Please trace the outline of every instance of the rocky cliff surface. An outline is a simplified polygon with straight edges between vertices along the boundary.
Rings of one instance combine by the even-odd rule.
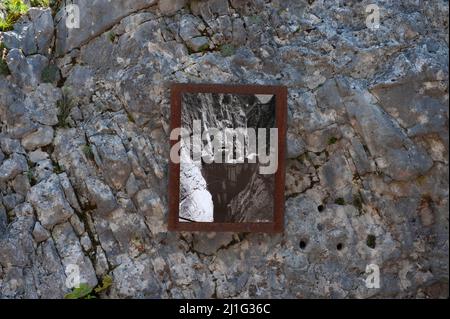
[[[94,288],[107,275],[112,278],[112,286],[98,297],[174,298],[287,297],[448,297],[449,226],[448,207],[448,1],[328,1],[234,0],[185,1],[143,0],[135,1],[79,0],[80,29],[68,29],[62,9],[31,8],[10,31],[0,32],[0,130],[0,298],[60,298],[71,290],[66,284],[76,264],[82,281]],[[168,133],[170,82],[250,83],[287,85],[289,108],[285,231],[283,235],[174,233],[167,231]],[[374,264],[380,269],[380,288],[368,288],[365,284],[367,265]],[[380,8],[380,28],[368,29],[366,8],[373,2]]]

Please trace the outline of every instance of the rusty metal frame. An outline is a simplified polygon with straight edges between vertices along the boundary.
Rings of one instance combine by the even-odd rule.
[[[174,163],[170,160],[169,169],[169,208],[168,227],[169,231],[200,231],[223,232],[245,232],[268,233],[281,233],[284,229],[284,213],[285,197],[284,193],[285,181],[285,163],[286,141],[287,117],[287,88],[283,86],[253,85],[207,84],[185,84],[177,83],[171,85],[171,130],[175,128],[181,127],[181,102],[183,93],[219,93],[242,94],[268,94],[275,95],[276,111],[276,126],[278,129],[278,168],[275,174],[274,209],[274,218],[273,222],[216,223],[214,222],[179,222],[179,202],[180,180],[180,164]],[[171,147],[180,140],[172,140],[170,143]]]

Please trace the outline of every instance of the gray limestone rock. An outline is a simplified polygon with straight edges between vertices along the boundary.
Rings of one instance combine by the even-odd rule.
[[[36,163],[43,160],[48,159],[49,155],[45,152],[40,149],[38,149],[34,151],[28,153],[29,159],[32,163]]]
[[[186,40],[186,43],[189,49],[193,51],[191,52],[199,52],[205,50],[209,48],[209,41],[207,37],[204,36],[200,36],[198,37],[188,38],[190,39]]]
[[[54,167],[53,163],[50,159],[47,159],[37,162],[34,168],[31,172],[33,177],[38,182],[42,181],[53,175],[54,171]]]
[[[39,220],[43,227],[49,230],[51,230],[55,225],[60,224],[68,220],[73,213],[73,209],[70,206],[65,197],[64,192],[61,186],[57,175],[54,174],[31,188],[28,194],[27,199],[33,206],[37,214]]]
[[[68,177],[66,172],[62,172],[64,173],[58,174],[58,175],[60,183],[64,191],[65,196],[68,201],[73,209],[78,212],[81,213],[82,211],[77,198],[75,191],[72,186],[71,182]]]
[[[41,79],[41,74],[44,69],[48,64],[48,60],[45,56],[41,55],[34,55],[26,58],[20,49],[13,49],[8,52],[8,54],[6,58],[7,64],[12,76],[17,83],[25,88],[34,88],[40,83]]]
[[[64,223],[56,226],[52,231],[52,236],[54,239],[57,250],[65,269],[65,272],[67,276],[71,273],[71,269],[75,267],[79,270],[80,279],[79,283],[85,283],[91,287],[95,287],[98,282],[91,260],[83,253],[81,244],[70,223]]]
[[[48,126],[41,126],[34,132],[23,137],[22,140],[22,146],[28,151],[51,144],[53,139],[54,133],[54,131],[52,127]]]
[[[154,235],[165,232],[167,228],[164,222],[164,217],[167,210],[160,198],[152,191],[149,189],[143,189],[135,195],[137,206],[141,213],[143,213],[146,218],[147,224],[151,231]]]
[[[369,98],[362,93],[357,93],[345,102],[349,115],[356,120],[355,126],[362,136],[379,169],[395,180],[407,180],[424,174],[432,167],[433,163],[431,158],[422,147],[413,143],[401,129],[399,125],[376,105],[370,102]]]
[[[33,234],[34,240],[38,243],[44,242],[45,241],[51,236],[50,232],[43,227],[40,222],[36,222],[35,226],[34,226],[32,234]]]
[[[56,25],[57,32],[56,41],[56,50],[57,54],[61,55],[81,46],[110,28],[117,23],[123,18],[141,9],[147,8],[157,4],[156,0],[137,0],[114,1],[103,0],[97,1],[77,0],[72,3],[77,5],[79,10],[73,11],[73,7],[62,6],[56,17],[57,24]],[[72,20],[78,13],[79,23]],[[70,19],[67,24],[66,19]]]
[[[15,177],[11,184],[14,191],[22,196],[26,196],[30,188],[30,179],[27,175],[28,172],[25,172],[25,174],[21,174]]]
[[[103,214],[108,213],[112,211],[117,207],[117,203],[115,198],[110,188],[101,181],[97,179],[93,178],[88,178],[85,182],[89,195],[89,200],[92,206],[95,207],[97,213]]]
[[[122,188],[126,183],[131,172],[131,168],[125,148],[120,138],[116,135],[99,134],[90,137],[90,141],[95,147],[99,157],[97,163],[104,171],[110,186],[116,189]]]
[[[26,159],[23,155],[15,153],[13,154],[12,154],[10,158],[4,160],[0,167],[0,182],[8,181],[9,180],[13,179],[19,174],[26,171],[28,167]]]
[[[55,87],[50,84],[45,83],[38,86],[34,92],[33,92],[26,98],[25,103],[26,108],[32,120],[38,123],[45,125],[52,126],[58,124],[58,116],[59,112],[58,108],[57,103],[62,98],[62,94],[60,89]]]
[[[26,56],[38,53],[40,54],[47,55],[49,51],[53,37],[53,29],[54,29],[51,9],[47,8],[31,8],[28,12],[26,16],[22,17],[20,21],[15,26],[13,31],[4,32],[2,41],[8,49],[12,49],[14,48],[21,49]]]
[[[1,149],[2,149],[4,153],[9,154],[17,153],[24,154],[25,152],[22,146],[21,145],[19,140],[10,138],[6,136],[2,136],[0,142]]]
[[[1,236],[5,233],[8,222],[8,221],[5,208],[4,207],[1,203],[0,206],[0,236]]]

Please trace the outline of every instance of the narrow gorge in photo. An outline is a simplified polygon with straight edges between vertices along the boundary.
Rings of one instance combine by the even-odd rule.
[[[226,154],[222,151],[222,163],[206,163],[202,160],[194,161],[182,147],[181,151],[180,178],[180,221],[197,222],[273,222],[274,196],[274,175],[264,175],[259,173],[259,163],[250,163],[246,157],[242,163],[228,163],[225,159]],[[269,129],[275,127],[275,96],[204,93],[183,93],[182,98],[182,127],[191,132],[194,131],[193,124],[195,120],[201,121],[201,127],[205,132],[212,128],[224,133],[225,129],[252,128],[256,130],[260,128]],[[210,140],[206,139],[201,155],[210,152],[212,157],[213,147],[208,148],[206,144],[213,144]],[[236,159],[236,152],[229,152],[232,156]],[[193,139],[188,139],[185,143],[193,143]],[[244,145],[244,150],[248,151],[248,145]],[[242,142],[235,138],[234,143]],[[188,149],[193,152],[194,146]],[[249,142],[245,138],[244,143]]]

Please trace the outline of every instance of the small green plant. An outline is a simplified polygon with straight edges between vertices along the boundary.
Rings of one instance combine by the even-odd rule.
[[[336,137],[330,137],[328,141],[328,145],[332,145],[336,143],[338,140]]]
[[[25,172],[27,178],[31,186],[34,186],[36,184],[36,180],[32,171],[30,170],[29,170]]]
[[[71,96],[69,88],[65,87],[62,91],[62,99],[57,102],[58,110],[59,108],[58,117],[58,126],[64,128],[68,127],[69,126],[68,122],[68,118],[73,107],[75,103]]]
[[[235,53],[235,49],[233,45],[231,44],[225,44],[220,47],[220,51],[222,56],[227,57],[233,55]]]
[[[116,34],[112,31],[111,30],[108,34],[108,37],[109,41],[113,43],[114,42],[116,38]]]
[[[135,120],[132,115],[133,114],[127,113],[127,117],[129,122],[134,123],[135,123]]]
[[[82,147],[82,150],[85,155],[88,159],[94,159],[94,154],[92,148],[92,146],[88,144]]]
[[[112,285],[113,281],[112,277],[108,275],[105,275],[102,280],[102,284],[98,286],[94,289],[95,293],[97,293],[97,294],[105,291]]]
[[[345,205],[345,200],[341,197],[335,199],[335,204],[340,205]]]
[[[353,196],[353,203],[352,203],[354,207],[355,207],[361,212],[363,208],[363,203],[362,198],[360,194],[357,194]]]
[[[58,12],[58,11],[63,0],[50,0],[49,2],[49,6],[51,9],[54,15],[55,14]]]
[[[95,294],[98,294],[105,291],[112,285],[113,281],[111,276],[107,275],[103,277],[102,282],[101,284],[94,288],[90,287],[87,283],[82,283],[79,285],[80,286],[75,288],[69,293],[64,296],[65,299],[94,299],[96,298]]]
[[[53,166],[54,170],[54,173],[59,174],[63,173],[64,172],[64,168],[57,162],[56,163],[55,162]]]
[[[13,23],[9,22],[6,19],[8,18],[0,18],[0,31],[7,31],[12,30],[13,26]]]
[[[366,245],[369,247],[373,249],[376,247],[376,236],[371,234],[370,233],[367,237],[366,241]]]
[[[50,64],[42,70],[41,76],[41,80],[45,83],[54,83],[58,81],[59,77],[59,68],[54,64]]]
[[[74,288],[72,292],[65,295],[64,298],[65,299],[92,299],[93,297],[91,294],[93,288],[88,286],[89,285],[85,283],[81,283],[79,286],[79,287]]]
[[[49,7],[50,5],[50,0],[31,0],[31,6],[34,7]]]
[[[21,16],[27,12],[29,8],[27,4],[22,1],[24,0],[3,0],[3,8],[5,12],[5,17],[0,19],[0,31],[7,31],[12,30],[14,25]]]
[[[426,183],[427,179],[427,177],[423,175],[421,175],[417,177],[417,183],[421,186],[422,186]]]

